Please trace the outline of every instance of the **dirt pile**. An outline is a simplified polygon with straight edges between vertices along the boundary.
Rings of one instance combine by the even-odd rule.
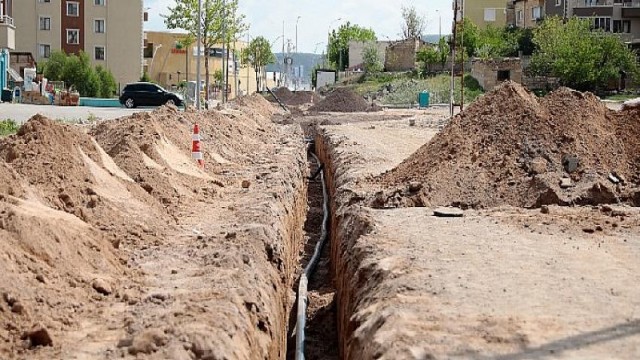
[[[379,111],[382,109],[374,104],[370,104],[363,98],[354,92],[346,88],[337,88],[326,96],[327,97],[309,109],[310,112],[364,112]]]
[[[315,103],[317,103],[322,100],[315,92],[311,91],[299,91],[291,92],[288,88],[282,87],[275,90],[274,92],[280,101],[289,106],[298,106]]]
[[[540,100],[516,83],[507,82],[470,105],[464,112],[458,115],[432,140],[393,170],[379,177],[379,182],[392,189],[378,192],[372,200],[372,206],[433,206],[448,205],[478,208],[505,205],[524,207],[536,207],[548,204],[588,204],[611,203],[633,199],[638,190],[640,162],[637,154],[640,149],[636,135],[640,130],[640,118],[637,112],[629,111],[617,113],[607,109],[594,95],[563,88]]]

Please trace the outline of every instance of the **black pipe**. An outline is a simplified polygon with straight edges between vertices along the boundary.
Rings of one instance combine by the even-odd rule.
[[[304,270],[299,282],[298,295],[298,303],[296,329],[296,349],[295,360],[304,360],[304,349],[306,318],[306,312],[308,303],[307,292],[308,281],[313,274],[321,256],[322,250],[328,237],[328,228],[329,214],[328,195],[323,168],[324,166],[316,155],[312,151],[308,152],[313,156],[318,166],[318,170],[321,178],[323,190],[323,218],[320,237],[315,247],[313,255]]]

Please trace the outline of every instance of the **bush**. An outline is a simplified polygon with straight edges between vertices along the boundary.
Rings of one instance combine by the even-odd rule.
[[[105,98],[109,98],[113,97],[117,90],[117,85],[113,75],[110,70],[106,69],[99,65],[95,67],[95,71],[100,81],[100,86],[99,97]]]
[[[0,136],[6,136],[11,134],[15,134],[19,128],[19,127],[15,121],[10,119],[8,119],[0,121]]]
[[[99,65],[94,68],[91,64],[90,58],[86,53],[82,52],[78,55],[68,55],[60,51],[52,52],[50,59],[43,66],[43,75],[51,81],[64,81],[66,88],[74,88],[79,92],[81,96],[94,97],[112,97],[116,90],[116,82],[111,72]]]

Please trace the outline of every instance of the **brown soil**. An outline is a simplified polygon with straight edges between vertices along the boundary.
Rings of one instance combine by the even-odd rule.
[[[291,92],[288,88],[282,87],[275,90],[274,92],[280,101],[289,106],[297,106],[315,103],[319,102],[321,99],[315,92],[311,91],[299,91]]]
[[[364,112],[381,111],[382,109],[378,106],[374,104],[370,104],[363,98],[351,90],[344,88],[337,88],[326,96],[323,100],[310,108],[309,107],[309,112]]]
[[[523,207],[536,207],[549,204],[597,204],[624,201],[634,202],[640,182],[638,177],[640,142],[637,135],[640,131],[640,113],[634,110],[617,112],[607,109],[594,95],[563,88],[543,98],[537,98],[518,84],[508,82],[474,102],[462,113],[458,115],[432,140],[393,170],[376,179],[392,189],[377,193],[372,201],[373,207],[449,205],[478,208],[508,205]],[[573,156],[579,160],[575,172],[565,167],[567,158]],[[622,181],[615,186],[608,178],[611,173]],[[571,180],[568,188],[559,187],[563,177]]]
[[[278,110],[258,95],[237,100],[223,111],[179,112],[172,106],[107,122],[90,129],[64,125],[36,115],[14,136],[0,139],[0,251],[3,275],[0,285],[0,359],[107,358],[207,358],[215,355],[230,358],[276,358],[284,356],[291,285],[302,240],[302,225],[306,201],[304,146],[300,128],[275,126],[270,119]],[[191,158],[191,132],[195,122],[200,125],[207,168],[201,170]]]

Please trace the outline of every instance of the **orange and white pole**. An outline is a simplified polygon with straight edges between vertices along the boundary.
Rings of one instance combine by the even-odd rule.
[[[199,167],[204,168],[204,160],[203,155],[201,149],[201,140],[199,132],[199,125],[196,123],[194,127],[192,138],[192,156],[197,162]]]

